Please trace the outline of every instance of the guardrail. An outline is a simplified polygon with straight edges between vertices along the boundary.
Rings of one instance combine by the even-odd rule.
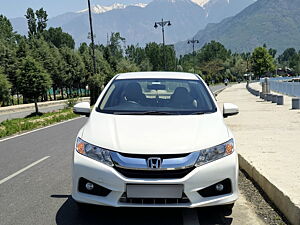
[[[284,96],[282,95],[273,94],[269,93],[264,93],[254,89],[250,87],[249,83],[247,83],[246,87],[249,92],[255,96],[257,96],[264,100],[265,101],[274,103],[278,105],[284,105]],[[300,109],[300,98],[298,97],[294,97],[296,98],[292,98],[292,109]]]
[[[300,82],[286,82],[291,80],[295,78],[269,78],[268,81],[270,89],[271,90],[275,92],[281,93],[287,95],[295,97],[300,97]],[[264,78],[260,79],[260,81],[261,85],[264,81]],[[294,77],[296,78],[300,78],[300,77]]]

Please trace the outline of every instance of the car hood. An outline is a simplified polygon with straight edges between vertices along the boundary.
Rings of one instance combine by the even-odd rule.
[[[123,153],[138,154],[176,154],[189,153],[217,145],[228,141],[229,137],[228,129],[225,125],[220,113],[215,113],[200,115],[176,115],[172,116],[150,115],[116,115],[94,112],[89,119],[87,123],[83,128],[81,138],[86,141],[94,145],[107,149]]]

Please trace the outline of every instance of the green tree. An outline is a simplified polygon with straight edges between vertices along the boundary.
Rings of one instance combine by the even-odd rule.
[[[28,37],[31,38],[35,36],[36,36],[37,32],[36,17],[34,12],[32,8],[28,8],[25,16],[27,20],[28,28]]]
[[[221,43],[215,41],[211,41],[210,43],[205,44],[203,48],[200,51],[197,56],[200,62],[205,62],[215,60],[222,60],[224,61],[230,57],[231,53],[231,52],[224,47]]]
[[[37,115],[39,112],[37,103],[40,96],[41,97],[51,86],[51,80],[50,76],[44,69],[41,64],[37,62],[34,58],[28,56],[24,59],[23,59],[19,69],[18,84],[21,93],[25,96],[34,100],[35,106],[35,111]]]
[[[5,105],[9,103],[10,94],[10,90],[12,86],[11,85],[7,78],[1,71],[1,68],[0,70],[0,101],[1,105]]]
[[[11,41],[14,37],[13,27],[12,27],[11,23],[5,16],[1,15],[0,16],[0,39],[4,41],[11,42]]]
[[[254,73],[255,76],[259,78],[260,77],[264,75],[268,72],[274,71],[275,70],[275,66],[273,57],[269,54],[268,50],[264,47],[259,47],[254,50],[254,51],[251,58],[252,65],[252,69]]]
[[[70,34],[63,32],[61,27],[56,28],[50,27],[49,29],[44,31],[43,34],[44,37],[47,42],[51,43],[58,48],[67,47],[74,49],[75,47],[75,42],[73,38]]]
[[[36,10],[36,11],[37,25],[37,32],[38,34],[42,34],[44,30],[45,30],[47,26],[48,16],[46,11],[42,8],[38,10]]]
[[[137,65],[135,63],[123,58],[124,59],[121,59],[117,65],[117,71],[118,73],[135,72],[139,71],[139,69]]]

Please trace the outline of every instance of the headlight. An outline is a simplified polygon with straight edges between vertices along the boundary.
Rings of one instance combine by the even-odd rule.
[[[109,166],[113,166],[114,165],[111,159],[110,155],[110,151],[107,150],[93,145],[86,142],[79,138],[77,138],[76,143],[76,151],[81,154],[98,161],[103,163]]]
[[[195,165],[196,166],[201,166],[208,163],[219,159],[232,154],[234,151],[234,143],[233,139],[232,139],[227,142],[217,146],[203,150],[202,149],[199,153],[199,157]]]

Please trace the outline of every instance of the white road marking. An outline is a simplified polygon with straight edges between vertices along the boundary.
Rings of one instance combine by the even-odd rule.
[[[57,123],[44,127],[43,127],[36,129],[23,133],[17,135],[11,136],[7,138],[2,139],[1,138],[0,143],[11,139],[26,135],[32,133],[45,129],[59,125],[69,122],[79,119],[84,117],[85,116],[82,116],[68,120]]]
[[[183,209],[182,212],[183,221],[183,225],[200,225],[198,216],[197,211],[196,209],[192,209],[186,208],[188,209]]]
[[[37,161],[36,161],[22,169],[11,175],[1,180],[0,181],[0,185],[11,179],[27,170],[36,165],[49,158],[51,156],[47,156],[43,158]]]

